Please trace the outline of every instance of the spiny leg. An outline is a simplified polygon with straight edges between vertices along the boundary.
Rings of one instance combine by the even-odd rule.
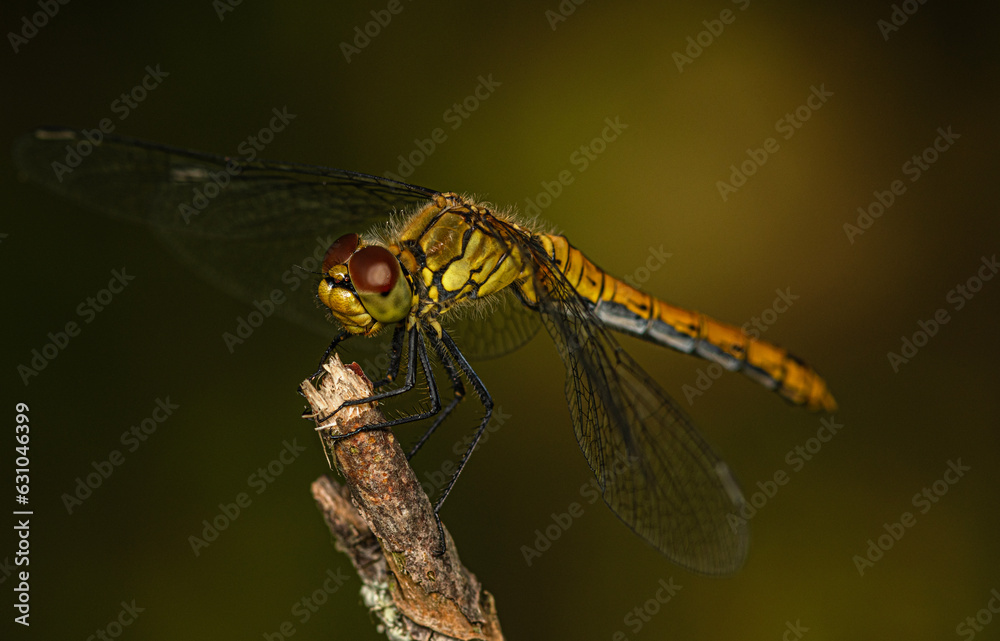
[[[409,331],[409,340],[407,352],[408,358],[407,374],[403,384],[397,388],[376,394],[360,399],[351,400],[345,402],[332,413],[335,414],[345,407],[377,401],[408,392],[415,386],[417,371],[417,361],[427,357],[423,342],[420,338],[418,327],[414,325]]]
[[[402,344],[405,331],[404,325],[400,323],[395,328],[391,345],[390,362],[384,378],[372,385],[376,389],[395,379],[398,373],[401,358]],[[343,329],[331,342],[322,357],[316,371],[308,378],[315,381],[325,373],[324,366],[332,353],[340,343],[354,335]]]
[[[321,419],[321,424],[329,420],[332,416],[345,407],[367,403],[398,395],[410,390],[414,387],[416,378],[417,362],[419,360],[428,384],[428,392],[431,402],[431,409],[422,412],[380,423],[364,426],[347,433],[330,436],[330,440],[334,441],[349,437],[361,432],[379,430],[410,422],[422,420],[438,414],[441,410],[441,404],[435,380],[424,342],[417,326],[410,329],[409,354],[409,361],[407,375],[404,385],[399,388],[360,399],[347,401],[329,415]]]
[[[438,416],[421,438],[416,442],[407,455],[408,461],[412,458],[461,401],[465,394],[465,389],[453,360],[436,336],[429,333],[428,337],[439,359],[446,371],[453,391],[454,397],[448,405]]]
[[[308,378],[315,381],[315,380],[325,374],[324,365],[326,363],[334,349],[343,341],[352,335],[346,330],[342,330],[331,342],[325,352],[319,363],[317,370]]]
[[[403,323],[398,323],[394,329],[390,352],[390,362],[384,377],[377,382],[373,383],[373,388],[377,389],[390,382],[394,381],[399,372],[403,343],[405,332],[405,327]]]
[[[434,512],[439,534],[440,548],[434,553],[441,557],[445,552],[445,538],[443,526],[438,514],[443,504],[475,449],[491,418],[493,407],[493,399],[478,376],[447,332],[442,331],[441,341],[445,350],[450,356],[454,363],[472,386],[484,407],[485,412],[470,444],[459,463],[457,468],[434,505]]]

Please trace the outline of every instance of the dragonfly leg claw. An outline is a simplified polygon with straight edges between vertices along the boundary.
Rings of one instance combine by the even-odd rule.
[[[432,555],[436,558],[440,558],[444,556],[447,550],[443,525],[436,511],[435,510],[434,514],[439,537],[439,546],[432,551]]]

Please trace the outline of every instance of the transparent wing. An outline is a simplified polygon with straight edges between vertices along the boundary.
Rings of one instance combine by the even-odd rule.
[[[526,307],[513,295],[508,288],[486,300],[479,301],[476,305],[451,311],[443,320],[452,336],[461,346],[463,355],[472,360],[479,360],[498,357],[516,350],[536,335],[541,327],[541,322],[537,312]]]
[[[632,529],[673,561],[696,572],[716,575],[733,573],[742,566],[748,550],[749,532],[740,512],[745,502],[736,480],[720,457],[708,445],[686,415],[643,369],[624,351],[592,312],[592,303],[580,297],[540,247],[526,241],[525,246],[536,264],[536,291],[549,293],[539,300],[538,311],[568,371],[565,390],[577,440],[602,489],[605,502]]]
[[[180,258],[209,281],[238,298],[250,302],[267,298],[276,288],[285,294],[285,302],[277,306],[277,313],[328,337],[332,329],[317,306],[314,290],[317,272],[327,246],[344,232],[364,232],[373,225],[385,223],[394,212],[426,202],[438,192],[377,177],[340,170],[298,164],[243,161],[109,135],[97,146],[89,142],[81,131],[48,127],[19,138],[14,145],[14,162],[25,177],[85,206],[121,218],[149,225]]]

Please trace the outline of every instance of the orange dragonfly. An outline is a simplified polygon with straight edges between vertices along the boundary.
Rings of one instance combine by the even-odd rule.
[[[731,574],[745,562],[749,539],[745,520],[739,517],[746,502],[732,473],[677,404],[616,342],[612,330],[719,363],[726,369],[744,373],[793,404],[831,412],[837,406],[823,379],[810,367],[778,346],[749,337],[737,328],[660,300],[601,270],[563,236],[546,232],[462,196],[343,170],[221,157],[106,134],[97,144],[75,129],[45,128],[23,137],[14,146],[20,172],[44,187],[109,214],[151,225],[186,262],[228,291],[249,301],[279,280],[290,293],[300,287],[316,234],[335,232],[320,259],[315,258],[316,295],[290,295],[278,312],[295,321],[315,328],[317,298],[340,328],[326,355],[347,339],[376,336],[393,327],[388,371],[372,397],[355,403],[384,399],[412,390],[421,371],[429,387],[430,409],[365,429],[378,429],[436,417],[409,454],[414,455],[465,395],[467,381],[486,410],[466,452],[434,505],[437,514],[487,426],[494,402],[466,357],[497,356],[522,346],[544,325],[568,372],[565,389],[575,435],[610,508],[635,532],[676,563],[705,574]],[[443,406],[430,358],[440,361],[452,390],[452,399]],[[404,359],[407,365],[404,383],[392,388]]]

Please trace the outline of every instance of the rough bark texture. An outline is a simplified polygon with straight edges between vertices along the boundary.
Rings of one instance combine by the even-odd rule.
[[[335,463],[347,483],[345,488],[326,476],[313,483],[312,492],[341,551],[350,557],[363,583],[362,594],[368,607],[382,620],[388,638],[443,641],[447,639],[503,641],[493,597],[483,589],[474,575],[462,566],[452,538],[446,529],[446,551],[442,557],[434,556],[440,542],[431,503],[419,484],[391,430],[367,431],[333,442],[329,435],[344,433],[385,420],[372,403],[348,408],[327,419],[345,401],[371,395],[371,384],[356,365],[344,366],[336,355],[324,366],[327,372],[318,390],[307,380],[300,387],[309,402],[331,466]]]

